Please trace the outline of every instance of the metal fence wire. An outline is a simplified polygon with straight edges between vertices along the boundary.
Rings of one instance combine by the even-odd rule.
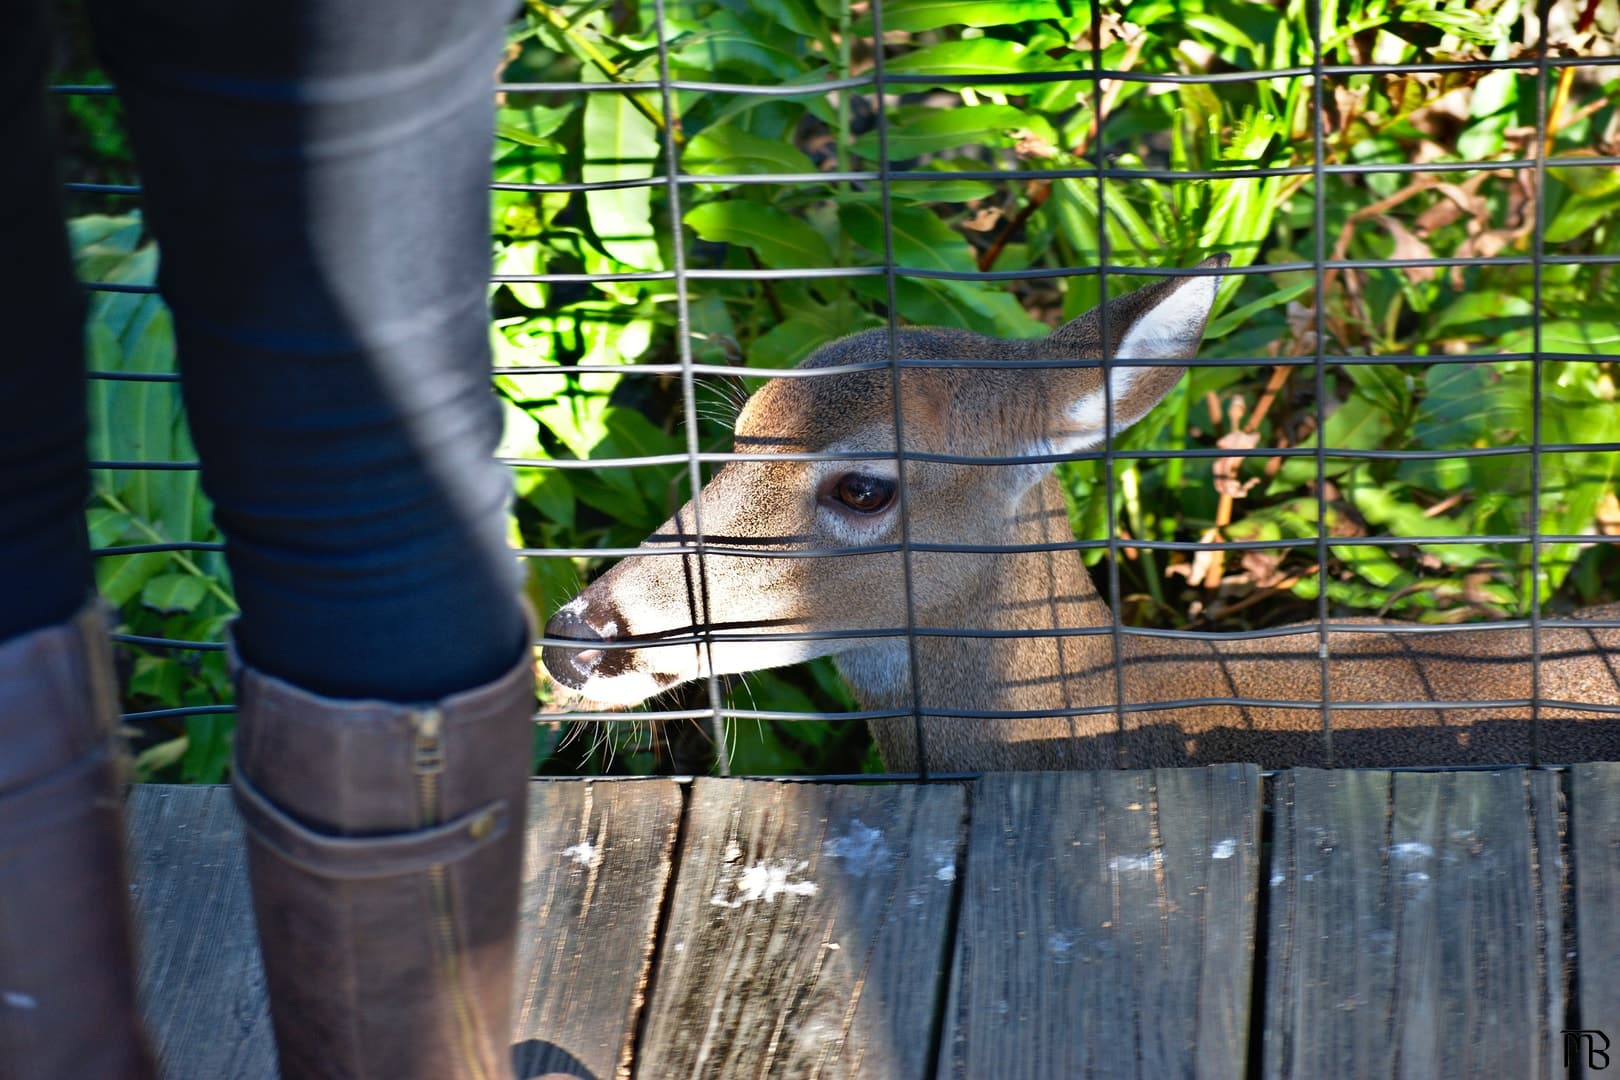
[[[1046,716],[1114,715],[1122,732],[1132,714],[1211,704],[1316,711],[1328,761],[1334,736],[1327,709],[1529,710],[1529,764],[1540,764],[1542,713],[1556,708],[1620,718],[1620,700],[1564,701],[1542,695],[1543,635],[1552,628],[1618,629],[1620,620],[1561,619],[1543,611],[1539,585],[1531,586],[1520,617],[1462,624],[1440,622],[1356,623],[1335,615],[1331,584],[1335,553],[1348,547],[1387,552],[1516,545],[1528,551],[1528,581],[1540,584],[1547,545],[1613,545],[1619,537],[1589,527],[1564,532],[1544,528],[1545,461],[1554,454],[1613,454],[1620,443],[1550,439],[1544,404],[1544,366],[1555,362],[1614,363],[1603,351],[1560,351],[1545,338],[1544,291],[1549,274],[1620,264],[1620,236],[1600,251],[1549,250],[1546,194],[1549,169],[1606,177],[1620,166],[1620,157],[1585,151],[1555,155],[1548,109],[1563,71],[1615,69],[1620,57],[1548,48],[1549,1],[1522,14],[1538,31],[1534,47],[1496,50],[1493,58],[1400,63],[1329,63],[1344,35],[1319,2],[1308,7],[1312,62],[1263,70],[1229,70],[1217,62],[1196,73],[1149,72],[1110,63],[1103,44],[1121,10],[1098,1],[1074,5],[1063,32],[1089,42],[1087,65],[1009,73],[890,70],[901,51],[883,47],[886,11],[909,9],[903,0],[873,0],[864,11],[863,69],[814,81],[701,81],[673,76],[672,54],[684,44],[662,0],[641,5],[656,58],[650,78],[501,82],[498,93],[553,103],[611,94],[655,103],[662,117],[655,165],[643,176],[591,179],[498,180],[492,190],[539,198],[640,189],[662,193],[673,238],[665,268],[492,274],[493,284],[567,289],[668,281],[675,314],[674,359],[638,363],[501,363],[502,378],[610,376],[678,382],[684,449],[613,457],[503,456],[515,469],[564,471],[682,467],[693,493],[720,464],[747,461],[883,460],[993,466],[1099,461],[1106,537],[1036,545],[935,543],[916,540],[905,468],[898,470],[899,541],[853,548],[755,547],[712,535],[700,518],[654,553],[659,558],[805,558],[899,552],[904,570],[905,622],[891,627],[782,632],[726,628],[725,641],[800,641],[853,636],[904,640],[911,662],[912,704],[905,710],[799,711],[737,707],[713,674],[703,704],[630,713],[555,707],[541,719],[559,724],[702,720],[714,724],[721,772],[730,772],[723,725],[743,721],[910,719],[924,741],[917,648],[927,636],[1101,635],[1111,638],[1116,657],[1129,637],[1239,640],[1307,634],[1319,642],[1320,694],[1297,698],[1200,698],[1126,702],[1123,665],[1115,663],[1113,700],[1042,712]],[[1106,367],[1102,360],[1016,361],[961,357],[918,360],[899,356],[900,291],[909,280],[1071,284],[1090,278],[1104,298],[1123,292],[1117,278],[1200,275],[1217,271],[1119,261],[1107,221],[1117,182],[1146,181],[1174,185],[1291,178],[1311,193],[1310,253],[1277,252],[1273,263],[1247,258],[1220,272],[1224,277],[1310,275],[1306,350],[1299,355],[1199,356],[1189,368],[1309,369],[1316,433],[1330,430],[1330,372],[1377,364],[1401,372],[1452,365],[1528,363],[1531,425],[1527,442],[1403,450],[1330,445],[1324,436],[1293,446],[1123,446],[1111,433],[1091,452],[998,456],[945,453],[765,453],[706,450],[701,442],[699,379],[723,382],[834,377],[865,369],[889,372],[896,446],[908,421],[899,387],[908,368]],[[896,187],[943,177],[953,180],[1084,186],[1097,207],[1093,263],[1000,270],[907,265],[895,254]],[[1534,81],[1535,129],[1516,144],[1529,152],[1468,160],[1330,160],[1326,128],[1335,89],[1352,76],[1467,78],[1499,72]],[[695,357],[692,309],[712,283],[876,279],[875,307],[887,325],[887,360],[819,369],[744,367]],[[1481,268],[1523,267],[1530,335],[1518,351],[1448,351],[1428,355],[1330,351],[1329,292],[1357,272],[1461,274]],[[1327,210],[1333,179],[1483,174],[1526,186],[1534,216],[1527,249],[1449,256],[1366,258],[1332,250]],[[1225,87],[1259,83],[1309,87],[1310,148],[1306,164],[1186,169],[1156,164],[1164,155],[1119,160],[1129,135],[1110,137],[1111,92],[1138,83],[1155,93],[1179,86]],[[724,266],[696,257],[680,229],[684,207],[703,184],[736,188],[838,185],[874,200],[883,228],[877,265]],[[1314,495],[1314,535],[1200,539],[1126,535],[1120,520],[1122,468],[1136,461],[1306,462]],[[1121,562],[1141,555],[1297,551],[1313,557],[1315,616],[1312,622],[1231,632],[1125,625]],[[1031,631],[919,625],[912,556],[919,553],[1002,554],[1034,550],[1079,560],[1086,552],[1105,552],[1098,584],[1113,617],[1104,626]],[[1528,517],[1518,530],[1465,534],[1437,529],[1431,535],[1333,535],[1330,498],[1335,462],[1459,462],[1487,458],[1528,462]],[[985,153],[973,166],[942,173],[895,150],[896,110],[918,93],[1014,96],[1056,84],[1081,85],[1074,109],[1089,108],[1096,122],[1082,164],[1020,169]],[[869,100],[876,167],[853,168],[843,159],[815,171],[693,171],[683,166],[682,107],[700,94],[781,100]],[[1493,700],[1338,700],[1330,667],[1330,632],[1436,636],[1482,630],[1528,630],[1530,694]],[[217,541],[157,540],[98,547],[101,560],[158,552],[218,552]],[[637,553],[635,546],[520,548],[523,559],[611,559]],[[144,650],[218,650],[221,643],[128,633],[117,640]],[[230,705],[190,705],[131,713],[133,724],[230,710]],[[192,470],[194,461],[102,460],[93,467],[110,470]],[[81,197],[139,197],[137,184],[71,183]],[[700,625],[658,643],[712,647],[713,628]],[[95,380],[173,382],[174,374],[102,370]],[[89,290],[151,293],[153,286],[87,280]],[[995,714],[929,706],[927,715],[984,721]],[[107,86],[62,85],[61,95],[107,95]],[[1183,365],[1183,359],[1144,359],[1131,366]],[[632,640],[600,643],[607,650],[644,646]],[[578,645],[574,639],[541,638],[536,645]]]

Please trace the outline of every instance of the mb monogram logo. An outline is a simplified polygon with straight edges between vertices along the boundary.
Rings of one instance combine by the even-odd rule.
[[[1606,1070],[1610,1063],[1609,1049],[1611,1045],[1610,1037],[1603,1031],[1598,1029],[1568,1029],[1563,1031],[1563,1064],[1566,1069],[1576,1062],[1584,1062],[1585,1068],[1590,1071]]]

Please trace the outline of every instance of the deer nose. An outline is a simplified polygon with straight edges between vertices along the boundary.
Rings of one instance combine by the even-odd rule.
[[[599,648],[547,645],[542,650],[542,662],[551,675],[559,682],[572,689],[581,689],[600,666],[607,651]],[[544,634],[550,638],[562,638],[578,640],[582,642],[599,642],[608,640],[585,619],[582,606],[571,603],[558,611],[546,625]]]

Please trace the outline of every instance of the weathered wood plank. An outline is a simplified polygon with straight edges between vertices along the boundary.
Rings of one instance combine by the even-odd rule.
[[[1260,781],[1253,766],[1231,765],[1208,769],[989,776],[975,783],[966,872],[940,1071],[941,1078],[1047,1078],[1092,1075],[1158,1077],[1173,1075],[1241,1077],[1245,1066],[1257,890]]]
[[[1562,1019],[1562,970],[1549,964],[1548,913],[1558,905],[1558,868],[1537,863],[1536,847],[1559,812],[1553,786],[1519,771],[1391,774],[1297,770],[1279,778],[1272,879],[1264,1069],[1266,1076],[1350,1075],[1367,1076],[1486,1075],[1551,1076],[1559,1066],[1550,1052]]]
[[[1392,778],[1385,772],[1294,770],[1278,776],[1274,791],[1272,870],[1270,878],[1263,1068],[1268,1078],[1346,1075],[1391,1076],[1394,1058],[1387,1025],[1395,968],[1394,905],[1383,876]]]
[[[670,874],[672,853],[681,811],[681,794],[673,781],[541,782],[531,787],[518,953],[514,1027],[516,1075],[523,1078],[550,1075],[602,1079],[627,1074],[659,912]]]
[[[921,1078],[930,1058],[932,1026],[943,990],[947,932],[961,839],[964,793],[960,787],[935,785],[852,786],[699,779],[691,792],[674,896],[655,969],[650,1010],[636,1065],[637,1075],[657,1078],[801,1077]]]
[[[1395,777],[1390,877],[1397,894],[1398,974],[1396,1008],[1399,1070],[1406,1076],[1471,1075],[1551,1076],[1558,1064],[1545,1058],[1548,1029],[1558,1030],[1563,1017],[1547,1015],[1538,919],[1544,907],[1531,854],[1530,788],[1523,770],[1495,772],[1400,774]]]
[[[1539,769],[1528,771],[1530,813],[1533,819],[1532,856],[1537,913],[1540,985],[1545,996],[1543,1012],[1547,1019],[1539,1054],[1542,1059],[1556,1064],[1562,1061],[1562,1029],[1566,1020],[1572,970],[1565,909],[1569,902],[1569,859],[1565,838],[1567,834],[1567,811],[1558,772]]]
[[[513,1054],[521,1076],[576,1075],[606,1080],[627,1066],[681,803],[676,784],[662,781],[602,784],[539,781],[532,785],[519,935]],[[140,785],[129,803],[132,879],[143,943],[141,973],[148,1019],[168,1078],[267,1080],[275,1076],[275,1051],[247,888],[242,837],[227,788]]]
[[[1209,1077],[1244,1075],[1248,1053],[1259,880],[1261,784],[1257,768],[1237,766],[1222,769],[1162,770],[1154,774],[1168,898],[1176,915],[1168,920],[1166,958],[1201,955],[1197,978],[1163,979],[1160,1008],[1197,1018],[1191,1033],[1157,1025],[1162,1038],[1167,1038],[1160,1061],[1182,1061],[1190,1039],[1196,1076]]]
[[[148,1024],[158,1051],[163,1075],[173,1080],[271,1080],[276,1076],[275,1050],[248,893],[240,829],[228,788],[140,785],[134,788],[128,805],[132,890],[141,943],[139,970]]]
[[[1608,1051],[1614,1060],[1620,1061],[1620,950],[1620,763],[1595,763],[1572,766],[1570,820],[1575,888],[1574,923],[1578,954],[1577,967],[1579,1018],[1582,1028],[1603,1030],[1611,1041]]]

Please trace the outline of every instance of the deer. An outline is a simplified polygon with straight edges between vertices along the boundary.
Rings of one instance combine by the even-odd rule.
[[[672,519],[550,618],[540,659],[556,682],[592,702],[633,705],[684,682],[830,657],[863,709],[887,714],[868,723],[887,770],[932,773],[1179,766],[1241,761],[1266,767],[1459,765],[1598,760],[1620,757],[1620,714],[1576,705],[1620,705],[1620,628],[1540,626],[1540,684],[1533,687],[1531,630],[1448,628],[1442,633],[1392,633],[1392,621],[1366,617],[1298,624],[1275,636],[1173,638],[1120,631],[1078,553],[1055,460],[1096,449],[1140,419],[1172,390],[1198,351],[1228,257],[1215,254],[1190,271],[1112,298],[1036,340],[999,340],[962,330],[910,327],[864,331],[823,345],[801,364],[806,376],[770,379],[747,400],[734,425],[738,460],[728,461]],[[1617,620],[1620,603],[1577,611],[1574,618]],[[970,360],[974,365],[927,367],[941,360]],[[1530,698],[1546,703],[1531,724]]]

